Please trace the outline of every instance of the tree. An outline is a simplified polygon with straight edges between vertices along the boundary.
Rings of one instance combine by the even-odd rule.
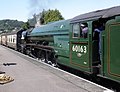
[[[50,10],[50,9],[47,11],[43,11],[42,13],[44,21],[44,24],[47,24],[49,22],[58,21],[59,20],[63,20],[64,19],[59,11],[60,10],[54,9],[56,10]],[[41,18],[42,18],[42,17],[41,16]]]
[[[21,27],[24,23],[25,22],[15,20],[5,19],[4,20],[0,20],[0,31],[5,32],[9,31],[7,32],[9,32],[16,28],[19,28],[17,29],[21,28]]]
[[[44,18],[45,18],[46,11],[43,9],[42,14],[41,12],[40,24],[44,24],[45,22]]]
[[[36,26],[34,25],[38,22],[35,20],[39,20],[39,21],[41,25],[46,24],[49,22],[57,21],[62,20],[64,19],[59,11],[60,10],[54,9],[56,10],[50,10],[50,9],[46,11],[47,10],[42,9],[44,10],[40,13],[36,15],[35,13],[33,16],[33,18],[28,20],[28,23],[32,26]],[[39,18],[39,17],[36,16],[40,16],[40,18],[40,19],[37,19],[35,18]]]
[[[30,25],[28,22],[25,22],[22,26],[22,27],[24,30],[29,29]]]

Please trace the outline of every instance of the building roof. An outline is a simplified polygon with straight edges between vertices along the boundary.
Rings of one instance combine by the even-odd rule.
[[[79,22],[91,20],[96,19],[102,18],[106,18],[111,17],[116,15],[120,15],[120,6],[116,6],[116,7],[109,8],[107,9],[99,10],[87,13],[79,15],[75,17],[71,20],[71,23],[75,22]]]

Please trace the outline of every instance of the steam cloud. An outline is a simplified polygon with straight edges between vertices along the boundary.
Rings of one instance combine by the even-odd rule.
[[[30,15],[29,13],[30,16],[36,13],[38,13],[42,11],[43,9],[47,9],[50,5],[50,0],[29,0],[30,6],[29,10],[30,8]]]

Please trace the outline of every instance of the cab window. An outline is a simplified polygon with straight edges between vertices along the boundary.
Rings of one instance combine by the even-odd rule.
[[[81,23],[80,26],[81,28],[80,33],[80,37],[83,38],[88,38],[88,24],[86,23]]]
[[[73,32],[73,38],[78,38],[80,33],[80,27],[78,22],[77,24],[73,24],[73,30],[72,28]]]

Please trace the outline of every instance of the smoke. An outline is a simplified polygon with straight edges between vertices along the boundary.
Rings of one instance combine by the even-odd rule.
[[[29,5],[30,3],[29,9],[30,11],[29,16],[34,16],[32,15],[37,14],[41,12],[42,11],[44,10],[42,9],[48,9],[49,8],[51,4],[51,0],[29,0]]]

